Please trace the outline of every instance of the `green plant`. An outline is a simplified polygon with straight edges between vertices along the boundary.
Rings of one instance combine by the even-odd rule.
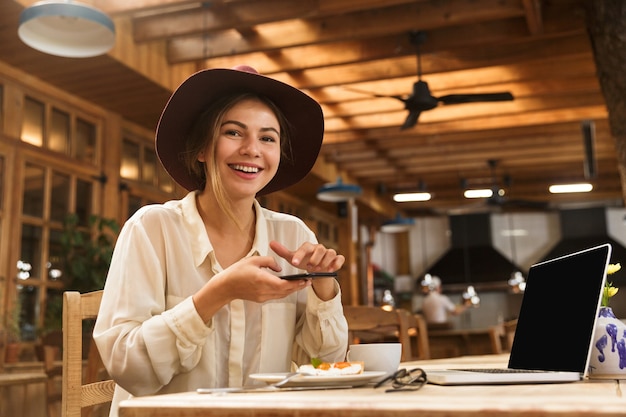
[[[612,286],[612,282],[608,282],[608,279],[603,290],[601,305],[604,307],[608,307],[610,298],[614,296],[618,292],[618,288]],[[618,263],[616,264],[609,264],[607,271],[607,275],[610,275],[620,270],[622,265]]]
[[[88,219],[87,227],[80,227],[78,214],[70,213],[64,218],[63,229],[60,237],[61,257],[60,264],[64,286],[63,291],[78,291],[82,293],[102,289],[104,285],[110,264],[116,238],[119,231],[119,224],[113,219],[109,219],[96,215],[91,215]],[[62,309],[62,298],[61,293],[48,298],[44,328],[44,332],[61,329]]]
[[[18,295],[10,311],[8,311],[6,325],[6,335],[7,343],[18,343],[21,339],[20,317],[22,308],[20,299]]]
[[[107,273],[109,268],[114,246],[115,238],[119,230],[119,226],[115,220],[105,218],[95,215],[90,216],[88,220],[89,231],[81,230],[78,225],[78,216],[74,214],[69,214],[65,217],[63,234],[61,236],[63,274],[67,289],[83,292],[91,291],[103,288]]]

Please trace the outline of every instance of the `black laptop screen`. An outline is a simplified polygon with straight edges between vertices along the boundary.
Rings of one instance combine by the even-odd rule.
[[[569,371],[584,373],[589,355],[597,313],[611,249],[610,244],[600,246],[533,265],[529,270],[527,283],[521,306],[516,330],[509,361],[509,368]]]

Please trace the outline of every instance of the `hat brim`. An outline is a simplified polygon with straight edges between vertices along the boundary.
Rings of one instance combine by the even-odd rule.
[[[189,173],[181,158],[181,154],[185,149],[185,141],[198,117],[217,98],[236,92],[253,92],[268,98],[282,111],[290,126],[290,138],[291,158],[282,158],[275,176],[257,195],[263,195],[286,188],[302,180],[311,170],[318,156],[322,144],[324,125],[323,113],[319,104],[313,99],[301,91],[284,83],[259,74],[233,69],[207,69],[195,73],[182,83],[171,96],[162,113],[156,130],[155,145],[157,154],[164,168],[175,181],[190,192],[201,187],[196,178]]]

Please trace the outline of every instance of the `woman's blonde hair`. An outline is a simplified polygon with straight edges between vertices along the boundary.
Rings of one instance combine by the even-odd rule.
[[[185,152],[183,156],[184,163],[189,173],[195,177],[201,189],[205,189],[207,180],[209,180],[211,189],[215,196],[219,206],[237,225],[241,227],[233,211],[231,202],[223,186],[220,174],[215,160],[217,141],[220,134],[220,129],[224,116],[230,109],[243,100],[257,100],[268,106],[275,115],[279,123],[280,131],[280,137],[281,159],[291,159],[291,150],[289,134],[289,123],[280,109],[271,101],[265,97],[252,93],[237,93],[220,98],[214,102],[199,116],[186,140]],[[202,162],[197,159],[204,150],[208,151],[204,158],[206,162]]]

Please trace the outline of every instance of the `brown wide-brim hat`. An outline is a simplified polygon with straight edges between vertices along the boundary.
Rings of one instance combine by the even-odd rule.
[[[320,106],[315,100],[296,88],[284,83],[259,74],[255,69],[247,66],[239,66],[232,69],[206,69],[193,74],[178,87],[171,96],[162,113],[157,127],[155,140],[156,152],[164,168],[176,182],[189,191],[199,189],[203,184],[188,171],[181,156],[185,150],[185,143],[197,118],[215,100],[228,94],[242,92],[252,92],[269,98],[283,113],[290,125],[289,131],[291,154],[289,158],[282,158],[275,176],[257,195],[262,195],[283,189],[300,181],[310,172],[317,158],[322,144],[324,125],[323,113]]]

